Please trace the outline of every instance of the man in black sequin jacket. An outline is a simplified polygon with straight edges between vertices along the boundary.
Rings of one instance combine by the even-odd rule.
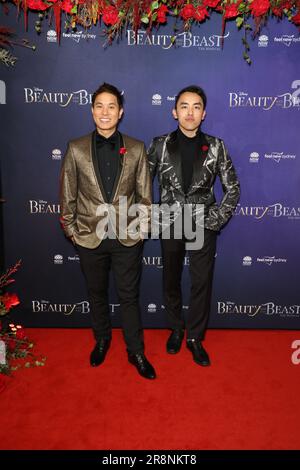
[[[162,208],[161,237],[163,264],[163,285],[165,306],[169,325],[172,331],[167,341],[167,352],[171,354],[179,353],[186,328],[187,346],[197,364],[204,366],[210,365],[210,359],[202,344],[207,326],[210,307],[217,234],[228,221],[232,215],[239,199],[240,188],[234,167],[222,140],[201,132],[200,127],[206,113],[206,96],[203,90],[196,86],[189,86],[180,91],[176,97],[172,116],[178,120],[178,129],[172,133],[154,138],[148,151],[149,164],[153,178],[157,174],[160,190],[160,203],[172,208],[170,220],[171,230],[167,230]],[[190,218],[193,222],[194,231],[202,234],[203,241],[202,246],[189,249],[191,286],[189,312],[185,321],[182,317],[181,277],[186,248],[193,246],[188,241],[185,228],[186,218],[174,229],[174,222],[187,208],[189,209]],[[218,175],[223,189],[223,199],[217,204],[214,193],[214,184]],[[178,236],[178,226],[182,228],[181,234]]]

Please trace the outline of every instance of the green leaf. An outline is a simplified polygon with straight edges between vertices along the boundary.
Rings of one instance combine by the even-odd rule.
[[[72,15],[73,14],[77,14],[77,5],[74,5],[72,9],[71,10]]]
[[[244,13],[246,9],[246,4],[242,3],[238,6],[238,10],[240,13]]]
[[[239,29],[242,25],[244,21],[244,18],[242,17],[237,17],[236,20],[236,24]]]
[[[145,24],[148,24],[149,23],[149,19],[146,15],[141,17],[141,21]]]
[[[151,11],[156,10],[154,9],[158,9],[159,6],[158,1],[154,1],[153,3],[152,1],[151,7]]]
[[[251,60],[249,56],[246,52],[244,52],[243,57],[246,62],[250,65],[251,64]]]

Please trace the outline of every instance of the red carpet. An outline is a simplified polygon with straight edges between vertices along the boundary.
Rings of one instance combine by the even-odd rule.
[[[166,330],[145,330],[147,355],[157,370],[158,380],[148,381],[138,375],[135,368],[127,362],[124,343],[120,330],[114,330],[112,346],[104,364],[97,368],[91,368],[87,359],[94,344],[90,330],[32,329],[29,334],[36,344],[35,351],[48,356],[45,368],[22,369],[15,372],[13,379],[7,379],[0,396],[0,449],[7,449],[165,449],[300,449],[299,423],[300,419],[300,365],[293,365],[291,361],[291,343],[300,337],[300,331],[277,331],[209,330],[204,344],[211,355],[212,366],[208,368],[197,366],[191,359],[191,354],[184,346],[179,354],[172,356],[165,353]]]

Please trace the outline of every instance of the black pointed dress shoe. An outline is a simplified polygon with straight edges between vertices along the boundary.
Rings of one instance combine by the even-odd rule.
[[[128,352],[128,361],[135,366],[139,374],[143,377],[149,379],[155,379],[156,375],[155,371],[153,367],[149,362],[143,353],[137,353],[133,354]]]
[[[167,341],[166,348],[167,352],[170,354],[175,354],[179,352],[181,347],[184,335],[184,331],[180,329],[175,329],[174,331],[173,329]]]
[[[191,351],[193,356],[193,360],[198,364],[202,366],[210,366],[210,360],[208,354],[201,343],[201,342],[195,339],[190,339],[192,340],[187,340],[187,348]]]
[[[111,340],[110,339],[102,338],[96,344],[93,350],[90,355],[90,364],[93,368],[94,367],[101,365],[104,361],[108,350],[109,349]]]

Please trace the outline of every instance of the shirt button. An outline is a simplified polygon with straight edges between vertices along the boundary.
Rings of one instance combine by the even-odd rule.
[[[108,166],[111,164],[108,162],[107,165]]]
[[[110,177],[108,177],[108,180],[110,180]]]

